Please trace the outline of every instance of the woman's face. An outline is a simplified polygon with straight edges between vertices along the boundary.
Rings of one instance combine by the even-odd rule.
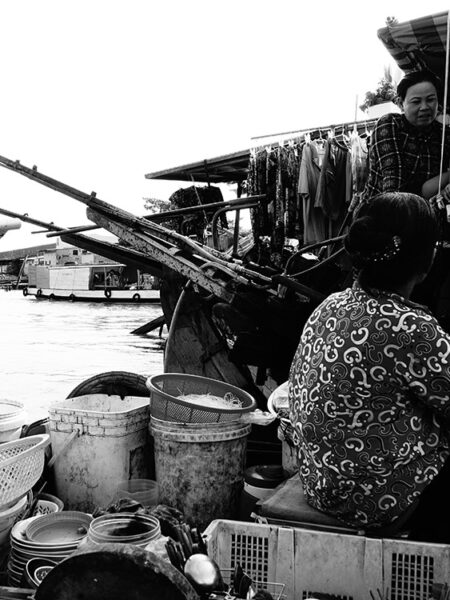
[[[438,110],[438,101],[436,88],[432,83],[424,81],[416,84],[408,88],[405,98],[402,104],[403,111],[406,118],[413,126],[421,128],[429,126],[436,118]]]

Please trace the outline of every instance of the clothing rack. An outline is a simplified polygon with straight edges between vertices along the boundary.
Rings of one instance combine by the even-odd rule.
[[[367,130],[373,129],[378,119],[369,119],[361,121],[350,121],[338,124],[332,124],[324,126],[272,134],[268,135],[251,137],[251,140],[257,142],[252,148],[268,146],[276,146],[288,144],[290,142],[300,142],[304,140],[306,134],[309,134],[312,141],[321,138],[326,139],[328,132],[332,131],[334,135],[343,137],[347,130],[349,132],[356,130],[359,135]],[[276,140],[270,141],[271,138],[285,138],[282,140]],[[265,138],[267,141],[263,141]]]

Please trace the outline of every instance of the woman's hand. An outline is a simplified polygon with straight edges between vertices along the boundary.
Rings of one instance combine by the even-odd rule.
[[[450,183],[449,183],[442,189],[441,193],[444,199],[447,203],[450,203]]]
[[[424,183],[422,187],[422,195],[425,199],[429,199],[434,196],[438,193],[439,183],[439,176],[435,176]],[[441,193],[444,198],[448,202],[450,202],[450,170],[443,173],[441,181]]]

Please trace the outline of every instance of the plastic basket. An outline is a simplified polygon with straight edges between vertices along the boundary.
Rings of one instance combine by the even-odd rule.
[[[55,502],[44,500],[39,499],[33,512],[32,516],[38,516],[50,514],[54,513],[59,512],[59,507]]]
[[[327,596],[344,600],[366,600],[372,597],[379,597],[379,591],[389,590],[389,600],[423,600],[431,597],[433,584],[448,582],[450,578],[450,545],[424,543],[392,539],[377,539],[351,535],[322,532],[298,528],[223,520],[212,521],[204,533],[210,557],[223,569],[234,569],[237,563],[256,581],[261,583],[278,582],[285,585],[284,596],[287,600],[293,600]]]
[[[208,423],[237,420],[243,414],[256,409],[256,401],[250,394],[235,386],[216,380],[195,375],[167,373],[153,376],[147,379],[146,385],[150,391],[150,412],[151,416],[163,421],[169,421],[189,423]],[[227,394],[231,394],[239,400],[241,405],[228,408],[209,407],[191,403],[178,397],[191,394],[201,395],[209,394],[223,398]]]
[[[45,449],[50,440],[49,435],[45,434],[41,435],[32,436],[9,442],[0,445],[0,508],[5,505],[26,494],[36,483],[43,472],[45,456]]]

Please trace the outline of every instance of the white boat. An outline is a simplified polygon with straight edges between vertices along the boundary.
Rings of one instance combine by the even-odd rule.
[[[41,265],[34,265],[30,267],[28,276],[29,284],[23,291],[24,296],[32,295],[38,298],[53,300],[119,302],[152,303],[160,303],[160,294],[158,289],[148,289],[149,286],[133,282],[128,282],[126,276],[127,271],[125,265],[116,263],[105,264],[57,265],[53,266]]]

